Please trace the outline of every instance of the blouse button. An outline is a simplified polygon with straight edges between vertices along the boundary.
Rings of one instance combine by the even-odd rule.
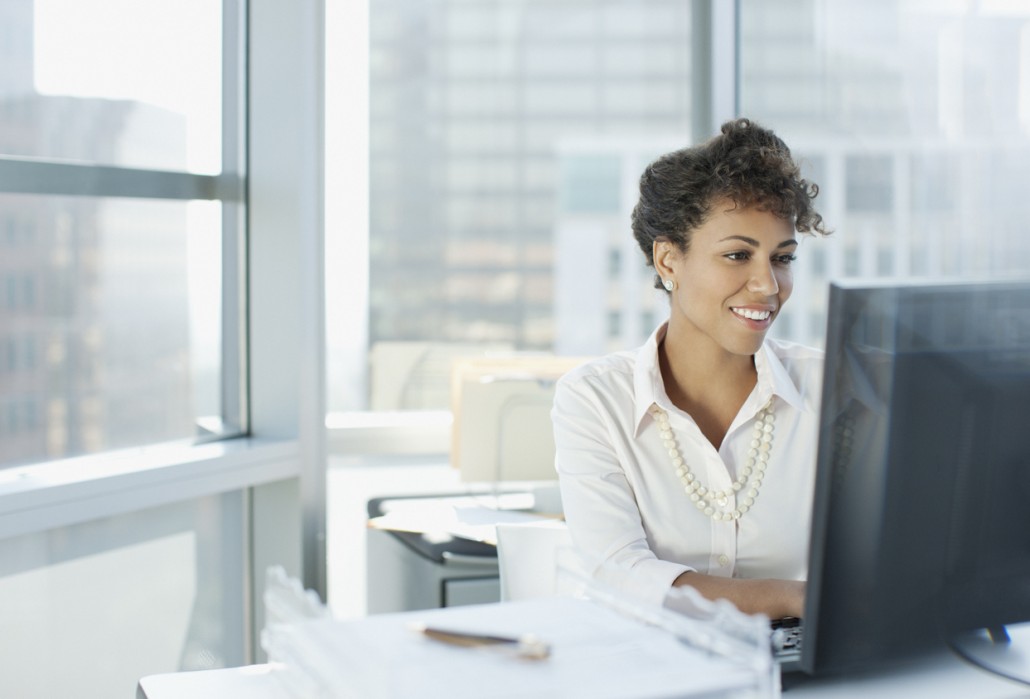
[[[719,565],[723,567],[724,567],[728,566],[729,560],[727,556],[723,554],[719,556],[718,561]]]

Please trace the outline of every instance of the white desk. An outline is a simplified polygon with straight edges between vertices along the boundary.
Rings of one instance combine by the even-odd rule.
[[[824,678],[786,678],[783,696],[787,699],[888,699],[895,697],[910,699],[1030,699],[1030,687],[996,677],[972,666],[949,653],[942,654],[887,671],[858,675]]]
[[[990,676],[950,656],[946,656],[913,667],[859,677],[832,678],[828,679],[808,678],[784,691],[784,699],[889,699],[895,697],[910,699],[1030,699],[1030,688]],[[275,670],[266,664],[238,668],[153,675],[140,680],[136,699],[290,699],[271,674]]]
[[[862,697],[905,697],[909,699],[945,699],[967,697],[971,699],[1030,699],[1030,686],[1001,678],[975,666],[949,651],[942,652],[912,660],[902,665],[873,673],[857,674],[826,678],[786,677],[784,683],[788,688],[785,694],[790,699],[816,697],[820,699],[858,699]],[[1021,666],[1018,671],[1025,676],[1030,676],[1030,623],[1009,627],[1015,650],[1023,655],[1007,656]]]
[[[1030,699],[1030,688],[990,676],[954,658],[949,656],[909,668],[854,678],[806,679],[784,691],[784,699],[888,699],[895,697],[910,699]],[[275,670],[266,664],[238,668],[153,675],[140,680],[136,699],[290,699],[271,674]]]
[[[823,678],[787,677],[783,696],[787,699],[864,699],[902,697],[909,699],[1030,699],[1030,687],[1000,678],[974,667],[947,651],[880,672]],[[240,668],[155,675],[140,679],[136,699],[291,699],[276,675],[277,668],[268,664]],[[451,677],[477,674],[468,663],[489,663],[487,658],[474,659],[466,649],[453,651],[457,655],[447,656],[435,649],[427,648],[421,652],[439,652],[437,656],[412,655],[412,663],[406,665],[412,674],[425,673],[432,666],[431,676]],[[349,641],[385,641],[388,648],[397,647],[397,638],[381,635],[385,627],[394,625],[392,619],[405,620],[412,616],[408,614],[375,616],[369,630],[376,633]],[[526,677],[526,696],[566,696],[566,694],[541,692],[541,683],[534,687],[530,677],[517,669],[518,674],[507,678],[506,697],[519,697],[517,684],[523,684],[521,678]],[[457,620],[459,628],[470,619],[471,608],[428,611],[427,620]],[[607,669],[613,673],[633,672],[638,668],[620,669],[616,653],[608,664],[590,663],[591,682],[597,680],[596,674]],[[454,686],[435,684],[437,688],[422,695],[426,699],[452,699]],[[1014,639],[1021,644],[1030,638],[1030,630],[1022,629]],[[517,602],[496,606],[519,610]],[[612,694],[638,699],[641,693]],[[478,668],[479,672],[493,672],[488,668]],[[459,692],[461,696],[474,696]]]
[[[137,699],[232,699],[236,697],[250,699],[288,699],[271,673],[275,671],[271,665],[254,665],[237,668],[173,673],[146,676],[139,681],[136,694]]]
[[[639,699],[678,696],[717,696],[761,686],[763,678],[737,660],[715,655],[686,644],[663,628],[642,622],[599,603],[568,597],[553,597],[493,604],[378,615],[351,621],[316,619],[269,630],[270,655],[286,663],[245,675],[236,670],[152,676],[140,680],[138,698],[155,699],[251,696],[285,699],[292,689],[305,699],[334,696],[367,699],[511,699],[521,697],[560,699],[584,695],[600,699]],[[519,654],[514,646],[471,647],[442,642],[417,630],[423,625],[493,636],[521,637],[535,633],[550,648],[550,657],[532,660]]]

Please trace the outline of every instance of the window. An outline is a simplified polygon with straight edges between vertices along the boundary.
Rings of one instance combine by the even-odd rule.
[[[155,443],[232,435],[244,430],[239,272],[243,216],[239,88],[241,36],[236,22],[237,2],[184,1],[10,0],[0,8],[0,21],[9,40],[0,43],[0,335],[4,441],[0,468]]]
[[[691,4],[675,0],[504,0],[487,3],[454,0],[400,1],[369,0],[368,51],[369,172],[368,215],[334,227],[331,209],[335,188],[329,188],[327,237],[348,236],[328,268],[328,278],[368,276],[367,319],[344,307],[354,304],[354,294],[329,290],[330,408],[337,410],[404,409],[412,406],[375,393],[387,382],[360,383],[370,358],[393,356],[393,380],[419,387],[434,379],[439,390],[417,392],[438,397],[435,402],[420,401],[417,407],[448,410],[446,362],[425,360],[465,352],[509,350],[601,353],[614,346],[635,345],[651,330],[641,319],[650,318],[656,295],[627,229],[633,187],[645,163],[668,148],[687,145],[691,132]],[[362,44],[352,33],[354,17],[347,17],[348,27],[329,25],[327,47]],[[368,226],[367,268],[353,271],[354,229]],[[327,167],[350,155],[342,149],[328,152]],[[365,67],[351,56],[343,61],[359,76]],[[360,78],[330,80],[329,85],[361,85]],[[618,274],[609,273],[608,259],[623,258]],[[351,111],[356,105],[353,90],[342,97]],[[329,116],[326,127],[331,131],[342,120]],[[368,333],[353,332],[355,322]]]
[[[797,265],[798,287],[776,330],[789,335],[800,342],[822,343],[826,280],[847,276],[950,277],[1025,273],[1030,241],[1022,230],[1030,212],[1030,199],[1019,193],[1030,179],[1030,81],[1030,9],[1024,3],[928,3],[915,0],[878,0],[856,4],[845,0],[817,0],[805,3],[783,0],[743,0],[740,5],[741,111],[778,131],[801,158],[820,167],[807,172],[820,184],[819,208],[836,232],[827,240],[803,242]]]
[[[370,115],[368,216],[354,218],[348,232],[368,223],[367,254],[359,263],[342,251],[334,264],[368,287],[368,314],[342,309],[330,315],[330,408],[349,411],[385,406],[360,379],[378,344],[463,348],[479,344],[515,349],[596,353],[635,345],[650,328],[639,318],[662,317],[640,257],[626,238],[636,178],[652,156],[690,142],[692,4],[659,0],[498,0],[494,2],[368,0],[368,63]],[[738,5],[739,111],[777,130],[802,160],[806,174],[822,186],[818,206],[836,233],[827,240],[804,241],[796,268],[796,292],[775,332],[812,345],[823,342],[826,281],[839,277],[977,275],[1019,272],[1030,252],[1030,240],[1019,231],[1030,203],[1019,191],[1030,175],[1027,133],[1030,123],[1030,12],[1020,2],[930,3],[914,0],[810,0],[742,0]],[[613,251],[622,256],[621,277],[605,271]],[[539,281],[548,278],[554,295],[544,299]]]
[[[99,55],[108,44],[119,52],[124,86],[131,83],[135,60],[165,83],[216,81],[219,95],[201,110],[217,124],[217,135],[165,167],[153,160],[122,160],[118,147],[94,159],[0,153],[0,458],[7,469],[0,474],[0,617],[10,622],[0,696],[58,696],[87,687],[95,696],[113,696],[146,674],[260,662],[261,578],[268,565],[279,564],[325,596],[324,465],[322,346],[320,136],[322,2],[91,0],[65,4],[59,16],[74,22]],[[33,47],[42,30],[43,2],[0,2],[0,53],[20,43]],[[0,142],[25,131],[25,100],[6,99],[29,83],[15,61],[0,60]],[[141,446],[50,461],[38,435],[67,439],[66,451],[108,449],[116,437]],[[5,311],[8,271],[20,300],[25,274],[32,276],[38,317]],[[99,92],[46,103],[63,108],[93,99],[108,106],[145,98]],[[131,142],[165,152],[173,131],[159,129]],[[174,37],[175,52],[163,53],[154,31]],[[66,109],[53,118],[73,128],[73,114]],[[196,442],[241,431],[249,438]],[[246,212],[246,275],[240,254]],[[112,29],[100,39],[94,18]],[[46,673],[52,667],[77,668],[73,673]],[[144,404],[133,399],[137,390],[152,397]],[[242,375],[254,394],[244,400]],[[248,198],[243,211],[244,159]],[[211,41],[207,52],[193,40]],[[246,95],[241,69],[246,55]]]

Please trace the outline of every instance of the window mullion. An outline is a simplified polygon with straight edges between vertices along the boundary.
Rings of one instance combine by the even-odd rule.
[[[246,52],[247,4],[245,0],[227,0],[223,3],[222,148],[222,172],[239,185],[238,205],[227,202],[222,207],[222,359],[221,418],[231,432],[249,432],[247,340],[248,334],[246,251],[247,210],[245,205],[247,124],[246,113]]]
[[[0,191],[7,193],[191,200],[239,200],[241,187],[238,174],[211,175],[66,162],[4,156],[0,156]]]

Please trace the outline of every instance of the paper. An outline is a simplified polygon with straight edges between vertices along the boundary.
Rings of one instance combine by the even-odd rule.
[[[489,699],[523,697],[545,698],[590,697],[594,699],[642,699],[661,697],[718,696],[755,688],[757,679],[751,671],[725,658],[718,658],[686,645],[666,631],[634,621],[602,605],[569,597],[551,598],[374,616],[355,621],[313,622],[309,630],[314,640],[307,648],[323,657],[321,663],[308,655],[307,661],[332,667],[335,695],[379,699],[418,697],[429,699]],[[438,625],[475,633],[513,635],[535,634],[552,648],[547,660],[529,660],[488,648],[465,648],[439,643],[411,629],[417,623]]]

